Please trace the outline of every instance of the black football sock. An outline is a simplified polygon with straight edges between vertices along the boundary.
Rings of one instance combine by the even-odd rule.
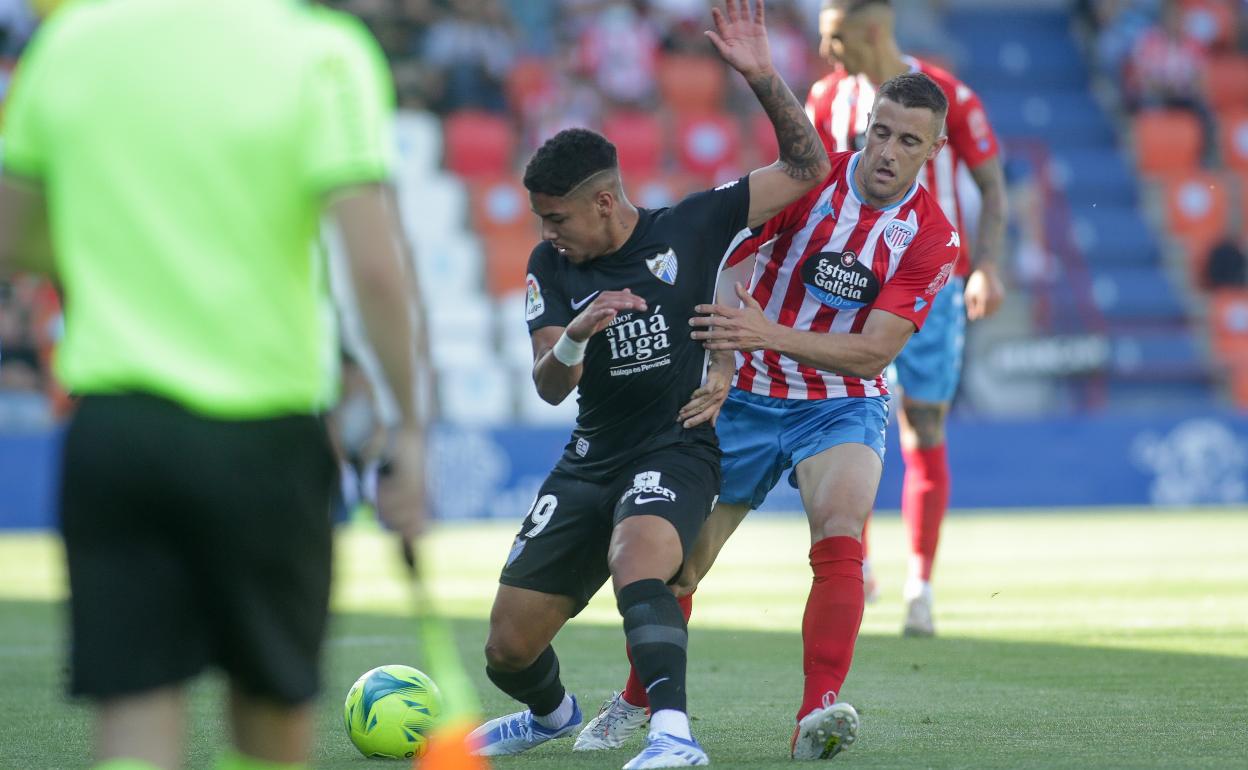
[[[535,716],[545,716],[555,711],[563,701],[565,690],[561,682],[559,661],[552,647],[548,646],[528,668],[518,672],[507,672],[495,670],[487,665],[486,672],[490,680],[501,690],[513,698],[525,704]]]
[[[638,677],[645,687],[649,698],[651,714],[667,709],[686,712],[687,625],[676,599],[668,587],[659,579],[644,579],[625,586],[618,593],[617,606],[623,618],[626,639]]]

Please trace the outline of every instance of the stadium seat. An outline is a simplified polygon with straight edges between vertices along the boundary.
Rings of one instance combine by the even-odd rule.
[[[578,399],[576,393],[572,393],[558,405],[552,405],[542,400],[534,387],[531,374],[531,364],[521,367],[517,367],[511,371],[512,388],[516,396],[519,422],[525,425],[571,428],[575,424],[578,411]]]
[[[1159,110],[1141,113],[1134,118],[1133,124],[1136,164],[1140,171],[1147,175],[1153,175],[1192,172],[1199,168],[1203,142],[1200,124],[1196,117],[1187,112],[1174,110]]]
[[[1075,242],[1091,266],[1110,265],[1151,266],[1160,261],[1154,232],[1143,219],[1138,208],[1134,206],[1095,205],[1072,210],[1072,230]]]
[[[484,261],[480,241],[470,235],[461,232],[439,240],[421,239],[415,243],[415,259],[418,265],[420,284],[423,298],[432,305],[451,304],[461,297],[474,297],[482,295]]]
[[[1241,171],[1248,172],[1248,108],[1240,110],[1223,112],[1219,117],[1220,154],[1223,161],[1227,167]]]
[[[527,238],[521,233],[514,231],[503,231],[495,233],[485,233],[482,238],[485,255],[485,282],[487,291],[493,296],[498,297],[516,290],[523,290],[529,257],[539,238],[531,233]]]
[[[524,57],[513,63],[508,71],[505,86],[505,90],[508,103],[513,112],[522,115],[528,115],[541,108],[554,86],[552,63],[542,57]]]
[[[402,110],[396,114],[394,126],[397,154],[397,163],[396,174],[401,177],[407,176],[419,179],[432,172],[437,168],[442,144],[442,128],[440,120],[432,113],[424,111]]]
[[[483,236],[509,233],[536,238],[539,231],[537,220],[531,211],[527,192],[521,183],[511,178],[504,178],[476,182],[469,185],[471,218],[472,226],[478,234]]]
[[[740,129],[736,120],[724,114],[705,114],[694,116],[685,116],[678,119],[677,132],[677,155],[681,169],[707,182],[723,182],[736,176],[740,169],[740,152],[741,140]]]
[[[1060,146],[1051,147],[1050,173],[1055,185],[1064,192],[1073,214],[1105,206],[1131,208],[1137,207],[1138,177],[1115,146]]]
[[[683,54],[668,54],[661,58],[658,67],[658,86],[663,103],[673,113],[681,115],[692,115],[716,112],[721,108],[727,84],[726,66],[715,57]]]
[[[611,113],[603,120],[602,129],[603,135],[616,145],[621,171],[626,180],[634,176],[645,178],[653,177],[661,170],[663,162],[664,130],[659,118],[652,113],[629,110]]]
[[[1215,349],[1223,358],[1229,360],[1236,357],[1248,363],[1248,289],[1219,289],[1213,293],[1210,303],[1210,329]]]
[[[511,172],[512,158],[516,145],[515,131],[510,122],[504,118],[490,113],[473,110],[465,110],[449,114],[444,121],[445,167],[465,179],[498,178]]]
[[[494,318],[497,338],[499,342],[499,353],[503,361],[517,369],[531,368],[533,362],[530,336],[525,318],[526,292],[522,289],[509,292],[494,300]]]
[[[677,173],[647,178],[629,178],[625,180],[629,198],[634,204],[647,208],[660,208],[672,205],[688,194],[702,187],[697,180],[686,174]]]
[[[1187,36],[1195,40],[1208,49],[1224,49],[1231,45],[1237,27],[1235,13],[1228,0],[1182,0],[1182,25]]]
[[[1237,54],[1227,54],[1211,58],[1204,73],[1206,97],[1211,107],[1217,112],[1248,108],[1248,56]]]
[[[1179,322],[1185,317],[1186,311],[1177,289],[1162,271],[1152,267],[1139,268],[1135,267],[1116,266],[1112,268],[1102,268],[1094,270],[1092,278],[1093,299],[1108,321],[1133,326],[1143,323],[1162,325]]]
[[[476,367],[449,366],[438,370],[441,418],[450,424],[483,427],[511,424],[514,412],[513,389],[514,380],[505,368],[492,365]]]
[[[1228,194],[1224,178],[1206,173],[1195,173],[1188,175],[1171,178],[1164,183],[1165,211],[1170,230],[1177,235],[1205,240],[1211,240],[1224,233],[1227,222]]]

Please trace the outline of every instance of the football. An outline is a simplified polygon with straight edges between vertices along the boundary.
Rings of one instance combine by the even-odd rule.
[[[352,742],[364,756],[372,758],[410,758],[423,756],[427,748],[429,732],[437,722],[442,712],[442,696],[437,686],[429,676],[414,667],[396,664],[379,666],[362,674],[348,691],[344,708],[344,719],[346,730]]]

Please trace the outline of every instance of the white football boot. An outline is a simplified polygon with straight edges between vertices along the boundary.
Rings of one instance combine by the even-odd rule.
[[[850,703],[840,702],[812,711],[800,720],[793,736],[791,755],[794,760],[808,760],[829,759],[852,745],[856,741],[860,720],[856,711]]]
[[[649,732],[647,747],[624,766],[622,770],[651,770],[657,768],[673,768],[699,766],[706,766],[710,764],[708,756],[694,738],[684,739],[667,733]]]
[[[548,741],[569,735],[581,725],[583,718],[575,697],[572,696],[573,712],[567,723],[557,728],[546,728],[536,722],[531,712],[527,710],[490,720],[473,731],[469,736],[469,741],[478,748],[473,752],[479,756],[501,756],[518,754]]]
[[[930,583],[923,581],[908,581],[903,596],[906,606],[906,616],[902,632],[905,637],[934,637],[933,608],[933,597]]]
[[[576,751],[592,751],[619,748],[648,722],[647,710],[645,707],[634,706],[625,701],[621,692],[617,692],[603,702],[596,717],[589,722],[578,735],[573,748]]]

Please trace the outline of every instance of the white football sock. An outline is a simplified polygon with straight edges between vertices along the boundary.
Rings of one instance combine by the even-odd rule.
[[[688,716],[685,712],[672,709],[662,709],[652,714],[650,718],[650,731],[669,734],[687,740],[692,739]]]
[[[551,713],[543,716],[533,715],[533,718],[536,723],[548,729],[557,729],[566,725],[571,718],[574,710],[573,702],[569,694],[565,693],[564,698],[558,707]]]

